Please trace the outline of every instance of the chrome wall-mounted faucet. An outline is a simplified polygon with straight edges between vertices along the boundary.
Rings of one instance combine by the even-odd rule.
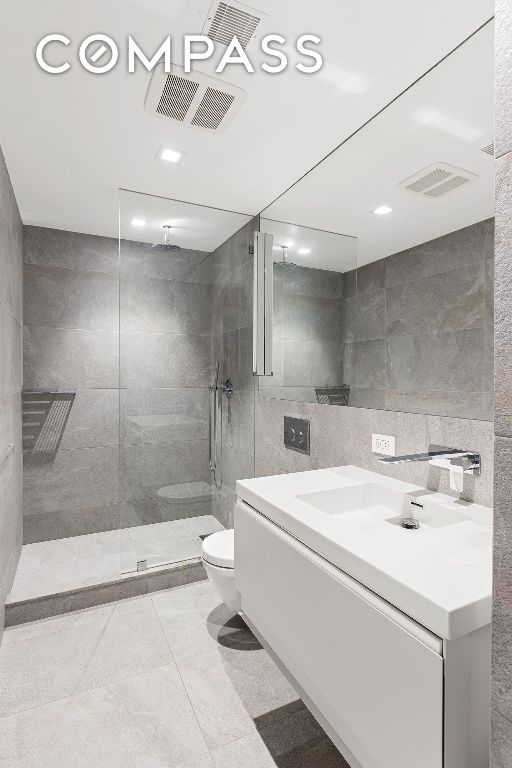
[[[444,449],[446,450],[431,451],[415,454],[387,457],[379,459],[380,463],[393,464],[416,462],[433,461],[434,463],[441,460],[445,460],[447,464],[454,468],[460,467],[465,474],[481,475],[481,457],[479,453],[457,449]]]

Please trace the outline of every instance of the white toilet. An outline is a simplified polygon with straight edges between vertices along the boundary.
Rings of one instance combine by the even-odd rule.
[[[240,595],[235,586],[234,553],[234,530],[224,530],[210,535],[203,541],[202,550],[202,561],[208,577],[214,586],[223,602],[232,610],[237,613],[241,610]]]

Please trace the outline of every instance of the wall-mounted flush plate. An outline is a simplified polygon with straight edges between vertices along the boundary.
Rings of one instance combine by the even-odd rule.
[[[310,453],[310,424],[309,420],[302,419],[286,416],[284,418],[284,446],[290,449],[309,455]]]
[[[372,434],[372,452],[381,455],[396,456],[396,440],[394,436],[376,434]]]

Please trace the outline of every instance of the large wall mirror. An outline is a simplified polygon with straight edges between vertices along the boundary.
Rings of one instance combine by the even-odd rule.
[[[274,278],[273,377],[259,378],[259,395],[276,398],[492,420],[493,350],[494,159],[493,154],[493,29],[485,27],[409,88],[263,212],[260,228],[274,235]]]

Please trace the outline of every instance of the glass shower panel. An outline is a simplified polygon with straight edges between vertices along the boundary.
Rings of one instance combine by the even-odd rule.
[[[232,524],[232,512],[228,507],[234,500],[234,478],[254,475],[254,382],[251,369],[252,347],[247,348],[247,339],[252,339],[252,286],[244,282],[251,274],[252,257],[249,251],[254,226],[251,217],[179,201],[121,190],[119,194],[121,271],[120,304],[120,437],[122,556],[122,572],[140,571],[200,557],[203,537]],[[235,390],[228,399],[225,385],[230,377]],[[244,416],[243,430],[238,421]]]

